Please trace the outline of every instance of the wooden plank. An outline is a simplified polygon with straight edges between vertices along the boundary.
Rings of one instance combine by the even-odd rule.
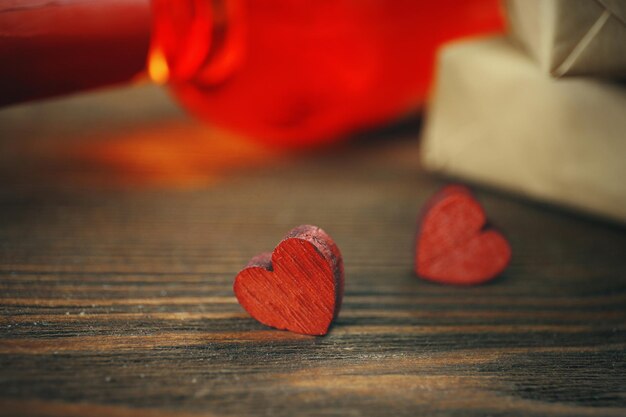
[[[111,165],[93,166],[63,159],[68,148],[117,140],[121,130],[150,131],[151,118],[140,112],[136,123],[126,114],[116,117],[112,106],[110,132],[99,123],[71,131],[63,118],[63,136],[20,124],[14,108],[0,113],[0,131],[18,133],[10,140],[2,136],[4,175],[0,196],[0,414],[49,416],[276,415],[536,415],[625,415],[626,402],[626,231],[619,227],[480,189],[476,192],[492,220],[507,234],[513,249],[512,264],[501,277],[486,285],[462,289],[420,281],[412,275],[413,233],[419,208],[444,181],[424,173],[418,166],[418,143],[400,137],[418,135],[412,130],[383,134],[381,139],[312,155],[275,156],[250,168],[239,164],[209,181],[190,186],[156,181],[127,184],[89,182],[112,173],[122,179],[131,172]],[[253,255],[272,248],[290,227],[306,223],[319,225],[332,235],[344,255],[347,288],[341,313],[327,337],[311,337],[271,330],[250,319],[237,304],[232,292],[233,278]],[[71,109],[91,104],[129,100],[133,94],[153,96],[153,90],[108,93],[36,106],[47,127],[56,108]],[[160,98],[150,105],[161,123],[185,124],[188,133],[203,130]],[[36,151],[38,142],[58,151],[47,157]]]

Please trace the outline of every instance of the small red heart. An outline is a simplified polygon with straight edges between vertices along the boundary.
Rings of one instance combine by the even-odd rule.
[[[418,229],[416,241],[416,259],[415,270],[420,277],[440,283],[462,285],[470,285],[484,283],[494,278],[505,269],[511,259],[511,248],[504,236],[493,228],[487,226],[486,214],[480,204],[466,187],[455,185],[444,188],[430,199],[425,206]]]
[[[344,277],[343,263],[340,251],[330,236],[316,226],[304,225],[292,229],[271,253],[264,253],[254,257],[235,279],[234,292],[240,304],[252,317],[264,324],[278,329],[311,335],[325,335],[339,311],[343,295]]]

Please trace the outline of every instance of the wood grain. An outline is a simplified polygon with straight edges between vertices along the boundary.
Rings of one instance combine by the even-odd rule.
[[[480,189],[476,193],[494,222],[507,234],[514,253],[509,269],[499,278],[481,287],[457,288],[421,281],[413,276],[413,233],[419,208],[444,182],[423,172],[417,165],[418,143],[400,137],[418,135],[414,130],[378,134],[383,138],[319,154],[279,159],[252,169],[237,169],[213,182],[193,187],[103,187],[70,178],[88,179],[96,168],[101,178],[114,168],[71,164],[44,164],[40,153],[30,159],[28,150],[84,141],[106,141],[106,127],[84,125],[78,133],[46,141],[51,132],[21,127],[13,109],[0,113],[0,132],[19,132],[0,136],[4,164],[0,208],[0,414],[35,416],[164,416],[423,415],[624,416],[626,406],[626,231],[620,227]],[[309,337],[268,329],[246,315],[232,294],[233,278],[252,256],[275,245],[285,231],[298,224],[318,224],[332,236],[344,254],[346,285],[342,311],[327,337]],[[110,118],[108,130],[145,128],[150,121],[138,108],[135,122],[103,105]],[[72,109],[73,100],[36,105],[45,126],[52,126],[56,108]],[[160,122],[193,123],[177,112],[157,112]],[[106,100],[127,101],[134,91],[108,95]],[[95,105],[105,97],[95,94]]]

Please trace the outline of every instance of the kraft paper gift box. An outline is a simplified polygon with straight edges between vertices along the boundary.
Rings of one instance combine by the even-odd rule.
[[[463,42],[447,45],[440,53],[434,93],[427,112],[421,152],[423,164],[426,168],[512,191],[541,200],[559,204],[626,222],[626,86],[594,79],[575,77],[556,79],[546,76],[526,54],[514,46],[505,38],[490,38],[476,41]]]
[[[626,77],[626,1],[622,0],[506,0],[505,5],[509,23],[510,36],[523,46],[538,63],[543,71],[557,77],[565,75],[587,75],[622,78]]]

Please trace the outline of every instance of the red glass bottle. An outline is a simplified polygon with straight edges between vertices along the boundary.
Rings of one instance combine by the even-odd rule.
[[[501,30],[503,24],[497,0],[322,0],[313,2],[306,0],[183,0],[153,0],[154,22],[151,57],[153,78],[163,81],[167,79],[181,102],[194,113],[215,123],[277,145],[304,146],[333,140],[342,135],[387,121],[422,103],[431,81],[435,51],[440,44],[453,38]]]

